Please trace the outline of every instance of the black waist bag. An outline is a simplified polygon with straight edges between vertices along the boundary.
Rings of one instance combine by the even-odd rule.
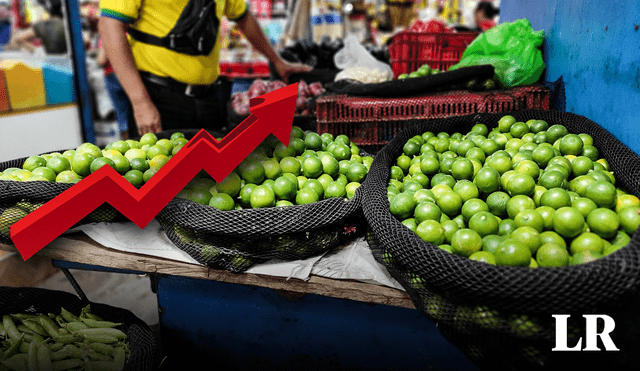
[[[183,10],[177,22],[167,35],[160,37],[148,34],[133,28],[129,28],[127,32],[136,40],[141,42],[166,48],[179,53],[196,56],[203,55],[208,55],[212,50],[216,42],[220,22],[216,15],[216,5],[214,0],[190,0]]]

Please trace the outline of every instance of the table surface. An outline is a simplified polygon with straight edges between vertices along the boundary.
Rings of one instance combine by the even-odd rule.
[[[406,292],[389,287],[350,280],[341,280],[312,275],[307,281],[264,275],[245,273],[232,273],[225,270],[219,270],[196,264],[188,263],[136,253],[125,252],[105,247],[81,232],[67,234],[55,240],[37,254],[38,256],[82,264],[94,265],[117,269],[212,280],[231,283],[270,288],[276,290],[288,291],[303,294],[313,294],[343,299],[415,309],[410,297]],[[16,251],[15,246],[0,243],[0,250],[11,251]]]

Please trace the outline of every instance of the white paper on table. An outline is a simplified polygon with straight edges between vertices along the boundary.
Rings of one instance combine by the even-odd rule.
[[[106,247],[126,252],[138,253],[148,255],[194,264],[201,264],[185,252],[181,250],[170,241],[156,220],[152,220],[144,229],[139,228],[137,225],[131,222],[120,222],[116,223],[106,222],[94,223],[81,225],[69,231],[82,231],[95,241]]]
[[[106,247],[121,251],[137,253],[189,263],[203,265],[186,253],[177,247],[166,235],[157,220],[152,220],[143,230],[131,222],[122,222],[116,223],[104,222],[81,225],[67,232],[82,231],[95,241]],[[290,261],[272,260],[254,265],[246,272],[250,273],[290,278],[295,278],[308,281],[312,266],[323,256],[314,256],[304,260]]]
[[[401,285],[390,276],[386,269],[373,258],[367,242],[362,237],[331,252],[301,260],[287,261],[274,259],[251,266],[246,272],[256,274],[308,280],[311,274],[336,279],[352,279],[364,282],[382,285],[404,290]],[[114,223],[106,222],[85,224],[72,229],[67,232],[82,231],[95,241],[106,247],[121,251],[143,254],[188,263],[202,265],[168,239],[160,224],[156,220],[152,220],[143,230],[131,222],[122,222]]]
[[[364,238],[358,238],[353,242],[334,252],[326,254],[323,258],[316,263],[311,271],[311,274],[336,279],[351,279],[363,282],[387,286],[405,291],[404,289],[388,272],[385,267],[377,262],[372,254],[368,244]]]
[[[266,275],[282,277],[286,277],[287,279],[294,278],[305,280],[309,279],[313,266],[322,258],[322,254],[318,256],[313,256],[304,260],[288,261],[273,259],[263,263],[253,265],[245,272],[249,273]]]

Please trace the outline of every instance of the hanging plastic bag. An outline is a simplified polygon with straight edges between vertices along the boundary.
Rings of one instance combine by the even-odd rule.
[[[389,65],[377,60],[365,49],[353,34],[349,34],[344,41],[344,47],[334,55],[334,62],[337,68],[343,70],[336,76],[335,81],[343,79],[351,79],[367,83],[381,82],[390,80],[393,76],[393,71]]]
[[[502,23],[479,35],[466,49],[459,63],[453,66],[449,70],[470,66],[489,64],[494,66],[496,77],[504,87],[531,84],[537,82],[545,67],[540,48],[544,39],[544,30],[534,31],[528,19],[520,19],[515,21]]]

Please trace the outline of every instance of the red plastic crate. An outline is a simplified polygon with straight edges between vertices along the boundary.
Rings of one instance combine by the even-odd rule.
[[[220,62],[220,75],[229,77],[230,78],[268,78],[270,74],[269,66],[267,62]]]
[[[429,64],[432,68],[436,68],[442,71],[448,70],[451,66],[459,62],[466,48],[480,33],[474,32],[446,33],[434,33],[411,31],[404,31],[397,34],[389,48],[390,61],[395,78],[403,73],[410,73],[416,70],[424,64]]]
[[[494,113],[530,109],[549,110],[550,90],[542,85],[516,87],[509,89],[482,92],[460,91],[453,91],[420,97],[400,98],[377,98],[355,97],[343,95],[329,95],[318,98],[316,102],[317,133],[329,132],[334,135],[345,134],[356,144],[360,145],[381,147],[403,129],[406,122],[413,120],[434,119],[478,113]]]

